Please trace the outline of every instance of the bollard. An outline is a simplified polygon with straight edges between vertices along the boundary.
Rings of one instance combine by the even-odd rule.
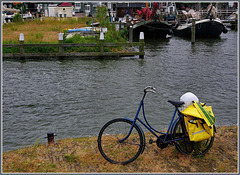
[[[140,56],[138,57],[143,59],[144,57],[144,32],[140,32],[139,41],[139,42],[143,42],[142,43],[139,47],[139,52],[143,54],[142,55],[138,55]]]
[[[48,145],[53,144],[54,144],[54,136],[57,136],[53,134],[55,133],[51,132],[49,132],[47,133]]]
[[[195,29],[195,25],[196,19],[192,19],[192,23],[191,34],[191,41],[193,45],[195,42],[195,34],[196,30]]]

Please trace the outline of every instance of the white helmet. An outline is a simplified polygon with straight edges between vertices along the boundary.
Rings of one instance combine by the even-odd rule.
[[[192,104],[194,104],[192,102],[194,101],[199,102],[199,100],[197,96],[191,92],[188,92],[184,94],[180,97],[180,101],[183,101],[185,103],[182,108],[182,110],[186,109],[186,108]]]

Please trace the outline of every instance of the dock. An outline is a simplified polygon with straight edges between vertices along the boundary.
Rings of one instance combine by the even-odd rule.
[[[59,43],[53,44],[25,44],[24,41],[20,39],[19,44],[3,44],[3,59],[12,58],[16,59],[39,58],[68,58],[70,57],[80,59],[86,57],[126,57],[139,56],[139,58],[144,58],[144,47],[145,43],[144,42],[144,38],[142,38],[137,42],[129,42],[109,43],[105,43],[103,39],[101,40],[97,43],[63,43],[63,39],[59,40]],[[70,48],[81,48],[82,51],[75,51],[67,50]],[[110,49],[113,48],[119,48],[118,47],[125,48],[120,50],[116,49]],[[13,53],[12,48],[16,48]],[[9,50],[6,48],[10,48]],[[21,33],[20,36],[21,39]]]

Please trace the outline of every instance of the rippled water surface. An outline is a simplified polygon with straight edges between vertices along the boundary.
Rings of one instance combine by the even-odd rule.
[[[24,62],[5,60],[3,62],[3,139],[4,151],[15,149],[34,144],[39,137],[42,143],[47,143],[47,132],[53,132],[57,135],[55,139],[59,139],[71,137],[81,137],[97,135],[101,127],[108,121],[114,118],[121,117],[133,118],[143,93],[143,88],[149,84],[157,88],[157,94],[148,94],[145,101],[145,111],[150,123],[159,130],[167,128],[174,109],[166,100],[177,100],[186,92],[190,91],[197,95],[201,102],[205,102],[213,107],[213,111],[216,117],[216,125],[237,125],[237,53],[237,32],[230,30],[227,34],[223,34],[217,39],[198,39],[193,46],[189,40],[176,37],[158,40],[147,40],[145,48],[146,53],[145,59],[133,58],[94,59],[80,60],[56,60],[28,61]]]

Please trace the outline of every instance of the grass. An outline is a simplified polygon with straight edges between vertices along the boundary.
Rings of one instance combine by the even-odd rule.
[[[13,43],[18,43],[19,38],[19,34],[22,33],[24,34],[25,43],[37,43],[41,42],[50,43],[57,43],[58,41],[58,33],[63,33],[65,29],[70,29],[76,27],[85,27],[88,25],[85,23],[93,19],[91,18],[86,17],[80,18],[72,18],[62,19],[50,17],[45,17],[42,21],[38,20],[21,22],[16,23],[14,22],[3,25],[3,43],[9,43],[10,40]]]
[[[38,20],[21,22],[15,23],[10,23],[3,26],[3,44],[19,44],[19,37],[20,33],[24,33],[24,43],[27,44],[54,43],[58,43],[58,34],[63,33],[68,29],[77,27],[79,28],[88,26],[85,24],[93,19],[88,17],[78,18],[71,18],[63,19],[47,17],[42,20],[42,21]],[[126,29],[119,32],[115,30],[115,26],[109,25],[108,30],[109,31],[105,34],[105,38],[104,42],[126,42]],[[73,37],[68,39],[64,39],[64,43],[99,43],[99,37],[83,37],[79,35],[74,35]],[[30,47],[26,47],[25,50],[26,53],[49,53],[58,52],[58,48],[50,47],[40,47],[36,48]],[[99,48],[87,47],[72,47],[63,49],[66,52],[99,52],[100,50]],[[125,48],[122,47],[105,47],[103,51],[108,52],[115,51],[113,52],[121,51]],[[3,53],[19,53],[19,48],[3,48]]]
[[[101,155],[98,150],[97,143],[97,137],[77,138],[73,138],[58,140],[56,144],[48,146],[47,144],[39,144],[37,140],[34,146],[24,148],[3,153],[3,162],[2,171],[5,172],[55,172],[83,172],[87,173],[92,172],[143,172],[168,173],[189,172],[212,173],[238,173],[238,131],[237,126],[224,126],[222,127],[217,127],[217,131],[214,143],[212,148],[205,156],[199,157],[195,157],[183,155],[176,150],[175,147],[171,146],[161,150],[154,144],[148,144],[149,136],[146,136],[146,147],[144,153],[139,156],[135,161],[127,165],[118,165],[107,162]]]
[[[14,22],[3,25],[3,43],[6,44],[14,44],[19,43],[19,37],[20,33],[24,33],[24,42],[27,43],[58,43],[58,34],[60,33],[64,33],[65,30],[71,29],[76,27],[80,28],[82,27],[86,27],[87,25],[86,23],[92,20],[92,18],[88,17],[60,19],[59,18],[45,17],[42,21],[38,20],[37,19],[32,21],[18,22],[19,23]],[[114,41],[123,42],[127,40],[123,37],[127,31],[116,32],[115,27],[110,25],[108,28],[109,33],[108,31],[104,39],[110,42],[116,42]]]

